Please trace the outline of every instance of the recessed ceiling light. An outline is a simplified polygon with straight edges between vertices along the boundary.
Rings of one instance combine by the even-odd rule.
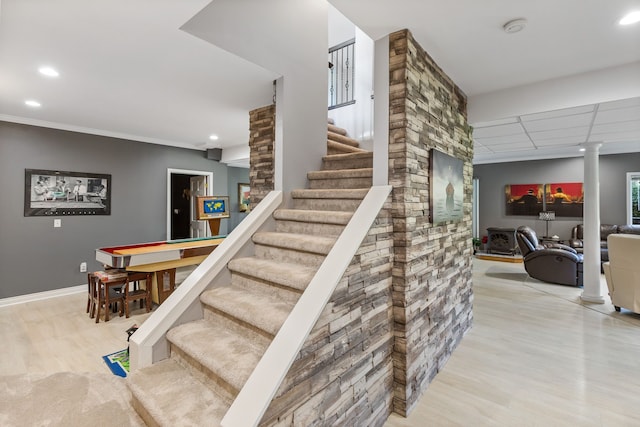
[[[219,139],[219,137],[217,135],[213,134],[209,136],[209,139],[215,141]]]
[[[41,107],[41,103],[37,102],[39,101],[31,100],[26,100],[25,103],[28,106],[36,108]]]
[[[629,25],[640,22],[640,11],[632,11],[626,15],[619,21],[619,25]]]
[[[59,76],[59,72],[53,68],[51,67],[46,66],[44,67],[40,67],[38,71],[42,74],[49,77],[57,77]]]
[[[520,18],[509,21],[503,25],[503,30],[507,33],[511,34],[512,33],[516,33],[521,31],[526,27],[527,23],[526,19]]]
[[[580,148],[579,150],[580,152],[584,152],[587,150],[584,148]]]

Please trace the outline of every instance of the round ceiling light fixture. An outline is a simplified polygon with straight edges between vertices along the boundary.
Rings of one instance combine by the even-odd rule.
[[[523,30],[526,26],[527,24],[527,20],[523,18],[518,18],[520,19],[516,19],[509,21],[503,25],[503,29],[506,33],[510,34],[519,32]]]
[[[625,26],[627,25],[631,25],[640,22],[640,10],[638,10],[629,13],[622,18],[619,22],[619,25]]]
[[[26,105],[33,108],[37,108],[41,107],[41,103],[35,100],[31,99],[27,100],[25,102]]]
[[[43,75],[47,76],[48,77],[57,77],[59,76],[59,72],[53,68],[46,66],[42,66],[44,67],[40,67],[38,71]]]

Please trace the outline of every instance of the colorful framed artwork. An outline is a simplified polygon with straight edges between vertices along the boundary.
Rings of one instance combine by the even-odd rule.
[[[457,222],[463,219],[464,182],[463,173],[463,161],[434,149],[430,151],[430,213],[431,221],[435,224],[441,223],[449,221]]]
[[[105,174],[34,169],[25,169],[24,206],[24,216],[80,216],[111,215],[111,175]]]
[[[196,196],[197,216],[197,220],[206,220],[220,218],[230,218],[229,203],[229,196]]]
[[[557,183],[549,183],[545,185],[545,192],[546,210],[555,212],[556,217],[583,217],[584,195],[583,183],[579,182],[559,182]]]
[[[506,206],[505,211],[506,215],[535,216],[537,217],[544,207],[544,188],[543,184],[509,184],[505,186],[505,194]]]
[[[250,185],[245,183],[238,183],[238,194],[239,212],[250,212]]]

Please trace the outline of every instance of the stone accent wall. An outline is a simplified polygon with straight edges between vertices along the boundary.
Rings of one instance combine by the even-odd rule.
[[[394,412],[406,416],[451,354],[472,323],[472,302],[471,271],[472,249],[471,241],[472,149],[471,130],[466,121],[466,97],[415,41],[408,29],[390,34],[390,121],[389,180],[393,186],[392,203],[394,253],[393,284],[392,288],[395,341],[393,354],[394,372]],[[429,189],[430,151],[432,147],[464,161],[464,214],[462,222],[433,225],[429,218]]]
[[[249,111],[250,121],[249,125],[250,133],[249,145],[250,147],[250,191],[251,209],[264,198],[268,193],[274,189],[274,153],[275,131],[275,104]]]
[[[391,277],[393,253],[392,226],[389,198],[386,208],[381,211],[371,229],[353,258],[331,299],[311,333],[271,404],[260,425],[275,426],[296,426],[329,425],[374,427],[383,425],[391,412],[393,387],[393,365],[392,361],[393,337],[391,287]]]

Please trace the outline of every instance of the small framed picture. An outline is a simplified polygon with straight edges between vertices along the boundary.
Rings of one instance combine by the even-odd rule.
[[[238,183],[238,194],[239,212],[249,212],[251,207],[250,206],[250,185],[245,183]]]
[[[448,221],[457,222],[463,220],[463,193],[464,189],[463,182],[463,161],[434,149],[431,150],[430,189],[431,190],[430,211],[431,219],[433,224],[440,224]]]

